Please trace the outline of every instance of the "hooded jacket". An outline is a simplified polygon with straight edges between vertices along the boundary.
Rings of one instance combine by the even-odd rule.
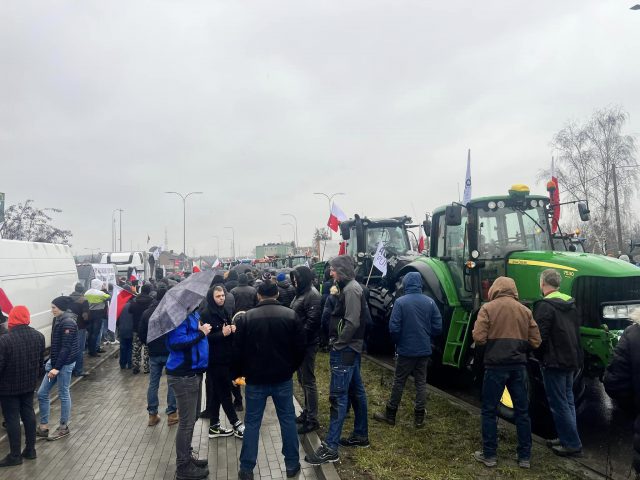
[[[396,300],[393,307],[389,323],[389,331],[395,344],[398,355],[409,357],[417,357],[430,356],[432,352],[431,345],[431,338],[442,334],[442,318],[439,310],[433,300],[422,292],[422,276],[416,272],[410,272],[404,276],[403,281],[404,295]]]
[[[206,307],[200,310],[200,320],[203,324],[207,323],[211,325],[211,331],[207,337],[209,345],[209,359],[208,366],[221,365],[230,365],[232,358],[233,333],[225,337],[222,331],[223,326],[231,324],[231,318],[224,306],[218,306],[213,297],[213,287],[207,292],[206,299]]]
[[[543,367],[576,370],[581,367],[583,362],[583,350],[580,343],[580,322],[578,312],[574,300],[569,296],[556,291],[549,294],[543,299],[537,302],[534,306],[533,312],[534,318],[539,328],[542,341],[538,354],[541,358]]]
[[[94,316],[104,314],[106,309],[106,302],[110,299],[110,295],[101,290],[103,283],[100,279],[93,279],[91,282],[91,288],[85,292],[84,296],[89,304],[90,314]]]
[[[294,287],[290,283],[289,279],[285,278],[284,280],[277,282],[278,289],[279,293],[278,300],[282,305],[286,307],[290,307],[292,301],[295,296],[295,291]]]
[[[237,287],[239,285],[238,280],[238,276],[239,278],[238,272],[235,270],[230,270],[227,278],[225,282],[225,286],[228,291],[230,291]]]
[[[313,285],[313,274],[309,267],[301,265],[294,268],[290,273],[291,282],[295,287],[296,295],[291,303],[290,308],[294,310],[304,325],[306,337],[306,345],[313,345],[318,344],[320,340],[321,302],[321,295]]]
[[[68,296],[73,300],[69,308],[76,316],[76,321],[78,329],[86,329],[88,325],[89,315],[89,303],[82,293],[83,292],[74,291]]]
[[[486,367],[509,366],[527,364],[527,353],[541,344],[540,332],[530,310],[519,302],[517,289],[513,279],[506,277],[498,277],[489,290],[489,301],[480,308],[473,330],[473,339],[479,345],[486,345],[484,355],[484,363]]]
[[[169,350],[169,355],[166,366],[166,371],[168,375],[185,377],[206,371],[208,364],[208,343],[203,332],[198,328],[200,323],[200,315],[198,311],[194,311],[175,329],[167,333],[167,346]]]
[[[52,368],[59,370],[64,366],[75,362],[78,354],[78,335],[77,326],[74,313],[66,311],[59,316],[54,318],[51,337],[50,358]]]
[[[335,257],[331,261],[331,266],[338,275],[338,282],[339,292],[335,308],[331,314],[329,337],[335,350],[342,350],[348,347],[359,353],[362,353],[366,324],[366,300],[362,288],[355,279],[355,273],[352,259],[345,255]]]

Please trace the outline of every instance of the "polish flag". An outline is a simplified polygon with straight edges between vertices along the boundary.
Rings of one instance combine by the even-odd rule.
[[[339,255],[346,255],[347,251],[346,250],[347,242],[345,241],[343,241],[339,243]]]
[[[7,296],[2,288],[0,288],[0,309],[7,317],[13,307],[12,303]]]
[[[551,180],[547,184],[547,190],[549,194],[552,211],[552,233],[555,233],[558,229],[558,225],[560,217],[560,200],[558,179],[555,171],[555,167],[553,158],[552,157],[551,176]]]
[[[348,219],[347,215],[338,207],[336,203],[332,203],[331,208],[330,216],[327,224],[334,232],[338,232],[338,228],[340,223]]]
[[[125,305],[130,298],[133,297],[133,293],[115,285],[113,287],[112,298],[109,305],[108,318],[108,330],[114,332],[116,328],[116,322],[120,315]]]
[[[216,257],[215,261],[213,262],[212,267],[214,269],[218,267],[221,263],[219,259],[219,258]]]
[[[192,271],[194,273],[200,273],[201,271],[201,269],[197,266],[199,265],[194,265]]]

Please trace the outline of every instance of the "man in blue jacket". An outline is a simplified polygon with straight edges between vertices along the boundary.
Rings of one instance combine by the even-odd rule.
[[[395,425],[397,410],[401,400],[405,384],[409,375],[413,374],[416,391],[414,424],[417,429],[424,426],[426,399],[426,384],[428,359],[431,355],[431,338],[440,335],[442,331],[442,317],[434,301],[422,292],[422,276],[416,272],[409,272],[403,279],[404,295],[396,300],[391,315],[389,326],[389,330],[396,347],[397,359],[391,396],[387,404],[385,413],[374,413],[374,419],[391,425]]]
[[[199,460],[192,457],[192,449],[191,445],[195,423],[197,419],[198,399],[198,394],[201,387],[202,375],[208,364],[208,343],[206,337],[212,328],[209,324],[200,324],[200,315],[195,309],[176,329],[168,333],[167,340],[169,354],[166,366],[169,387],[173,389],[176,398],[179,415],[179,424],[176,436],[176,480],[197,480],[208,477],[209,472],[206,460]]]

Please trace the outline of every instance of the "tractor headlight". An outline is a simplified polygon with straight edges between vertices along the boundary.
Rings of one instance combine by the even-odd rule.
[[[628,319],[630,315],[639,310],[640,310],[640,304],[630,304],[628,305],[607,305],[603,307],[602,314],[603,318],[608,319]]]

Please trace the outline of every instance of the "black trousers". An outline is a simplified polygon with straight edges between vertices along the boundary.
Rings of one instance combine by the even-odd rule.
[[[233,424],[239,420],[233,406],[231,394],[231,375],[229,366],[225,365],[212,365],[207,370],[207,381],[206,383],[208,404],[210,409],[210,424],[213,425],[220,423],[220,407],[222,407],[229,421]]]
[[[9,440],[10,454],[15,457],[20,457],[21,453],[21,441],[20,420],[22,419],[25,431],[26,447],[27,450],[34,450],[36,439],[36,419],[33,404],[33,391],[19,395],[9,396],[0,396],[0,403],[5,420],[7,432]]]
[[[103,318],[102,311],[98,314],[90,314],[90,316],[87,328],[88,334],[88,345],[89,355],[96,355],[97,338],[100,333],[102,326],[104,316]]]

